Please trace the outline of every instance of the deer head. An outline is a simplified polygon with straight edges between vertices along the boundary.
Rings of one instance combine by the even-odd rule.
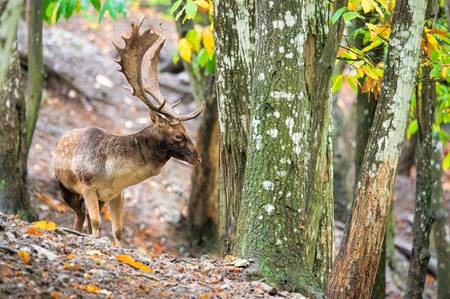
[[[158,74],[158,60],[160,51],[165,41],[165,37],[150,28],[140,33],[140,29],[144,20],[138,25],[131,23],[132,31],[130,37],[122,37],[125,43],[125,47],[121,48],[114,44],[119,54],[120,60],[116,62],[121,66],[120,70],[125,76],[132,89],[132,94],[141,100],[149,109],[151,119],[154,125],[157,126],[165,141],[169,154],[175,158],[182,160],[194,165],[200,163],[200,159],[197,151],[193,143],[188,135],[182,122],[193,119],[199,116],[205,107],[205,102],[196,110],[188,114],[178,114],[173,110],[181,101],[170,105],[161,92],[159,85]],[[150,62],[147,85],[143,83],[142,64],[144,56],[149,51]]]

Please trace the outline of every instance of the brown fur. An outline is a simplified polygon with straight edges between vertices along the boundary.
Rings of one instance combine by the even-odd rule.
[[[113,231],[116,242],[120,243],[120,238],[122,229],[123,197],[122,192],[124,188],[138,183],[152,176],[159,174],[162,168],[171,157],[180,159],[194,165],[200,162],[198,154],[184,127],[181,123],[171,124],[167,119],[151,117],[156,124],[151,125],[134,134],[120,136],[107,133],[100,129],[92,127],[72,130],[62,137],[57,144],[53,156],[53,164],[56,177],[59,182],[64,200],[74,211],[77,217],[74,225],[74,229],[81,231],[85,219],[92,223],[92,228],[94,235],[99,236],[100,218],[99,211],[102,203],[110,201]]]

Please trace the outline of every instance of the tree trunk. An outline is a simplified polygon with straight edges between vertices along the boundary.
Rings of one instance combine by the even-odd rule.
[[[0,0],[0,22],[2,29],[0,32],[0,86],[6,78],[10,63],[10,58],[12,46],[16,39],[16,30],[18,22],[19,22],[23,5],[23,0]]]
[[[437,276],[438,284],[437,299],[445,299],[450,298],[450,288],[448,283],[450,280],[450,232],[448,220],[448,212],[445,205],[441,181],[442,175],[441,152],[442,144],[438,139],[435,143],[435,151],[433,155],[432,170],[433,184],[432,197],[433,211],[435,219],[433,226],[433,232],[435,247],[437,258]]]
[[[433,155],[432,134],[432,128],[434,121],[434,115],[436,96],[435,83],[430,80],[422,82],[422,88],[420,96],[416,98],[417,104],[417,115],[419,122],[419,128],[417,138],[416,152],[417,170],[416,187],[415,208],[414,221],[412,231],[413,236],[412,255],[410,261],[408,276],[407,290],[405,294],[405,298],[422,298],[422,295],[425,281],[425,277],[430,256],[429,249],[429,239],[432,223],[432,189],[433,179],[431,165]],[[424,78],[428,78],[432,67],[424,67]]]
[[[26,134],[25,107],[25,99],[22,90],[20,74],[21,73],[16,41],[13,45],[8,72],[6,75],[6,80],[0,85],[0,186],[0,211],[7,213],[18,213],[22,218],[29,219],[34,219],[34,214],[30,204],[26,181],[27,167],[27,148],[25,140]]]
[[[247,154],[247,138],[249,118],[249,100],[251,92],[251,71],[254,48],[253,42],[254,36],[254,0],[215,0],[215,15],[216,73],[219,114],[220,133],[219,152],[220,166],[219,209],[220,213],[219,224],[219,229],[223,253],[231,252],[235,244],[235,236],[241,198]]]
[[[207,245],[215,245],[217,236],[218,218],[217,206],[218,170],[219,161],[218,158],[218,140],[219,136],[218,123],[217,95],[215,88],[215,75],[212,74],[205,76],[201,70],[199,76],[195,76],[192,70],[192,65],[183,61],[183,65],[189,76],[194,98],[199,102],[205,102],[206,106],[201,118],[200,124],[197,131],[196,145],[202,159],[202,163],[194,168],[191,178],[191,190],[188,202],[188,215],[187,220],[191,244],[196,245],[195,243],[211,243]],[[176,24],[178,33],[181,37],[185,37],[186,33],[193,28],[193,22],[189,21],[183,22],[179,19]]]
[[[30,0],[28,10],[28,76],[26,94],[26,126],[27,128],[26,143],[28,149],[31,145],[42,97],[43,86],[44,82],[43,47],[42,42],[43,18],[43,1],[38,1]]]
[[[283,288],[299,290],[314,297],[320,297],[331,266],[333,255],[333,217],[332,126],[330,81],[343,26],[341,22],[328,28],[330,33],[326,36],[328,15],[327,2],[321,1],[310,11],[309,4],[302,1],[257,1],[256,6],[256,26],[255,55],[252,79],[252,90],[250,110],[251,122],[248,138],[249,143],[245,180],[238,226],[238,237],[241,255],[255,259],[255,272],[264,276],[271,282]],[[338,2],[338,7],[345,4]]]
[[[381,93],[377,107],[374,122],[362,164],[353,202],[351,219],[338,256],[334,265],[327,285],[326,296],[333,299],[344,298],[369,298],[374,284],[385,232],[387,219],[391,207],[395,176],[395,168],[397,163],[404,137],[409,109],[409,102],[414,84],[418,58],[421,33],[423,29],[426,0],[398,0],[394,12],[386,66]]]
[[[197,148],[201,155],[202,163],[195,168],[191,178],[191,183],[192,189],[189,197],[188,216],[189,229],[192,237],[197,240],[202,239],[208,242],[214,240],[216,236],[217,224],[217,187],[218,175],[217,171],[218,167],[218,116],[216,91],[214,90],[215,82],[214,75],[210,75],[200,81],[203,85],[196,84],[196,88],[201,95],[196,97],[205,102],[206,106],[202,116],[200,125],[197,132]]]

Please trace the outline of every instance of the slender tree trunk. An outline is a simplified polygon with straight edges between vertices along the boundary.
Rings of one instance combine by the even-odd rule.
[[[412,248],[412,252],[408,274],[407,287],[404,298],[422,298],[428,263],[430,258],[429,247],[429,240],[433,220],[432,193],[433,178],[431,165],[434,151],[432,140],[432,127],[434,123],[434,115],[436,100],[436,87],[434,81],[430,80],[431,65],[423,67],[423,81],[421,85],[421,89],[416,98],[419,128],[416,139],[416,150],[415,154],[417,167],[415,205],[414,221],[412,229],[413,239]],[[428,0],[427,3],[426,20],[432,18],[432,1]],[[422,37],[426,38],[425,33]]]
[[[338,256],[334,265],[327,285],[326,296],[333,299],[344,298],[369,298],[374,284],[386,228],[387,217],[391,206],[395,177],[395,169],[403,142],[409,108],[409,102],[414,84],[418,58],[421,33],[423,29],[426,0],[398,0],[394,12],[386,66],[382,89],[375,115],[374,123],[362,164],[353,202],[350,222]]]
[[[417,166],[416,193],[414,221],[412,232],[413,236],[412,253],[408,275],[407,290],[405,294],[405,298],[422,298],[422,295],[425,281],[425,277],[430,256],[429,249],[429,239],[432,223],[432,189],[433,179],[431,165],[433,155],[432,134],[432,126],[434,122],[434,115],[436,94],[434,81],[428,80],[422,83],[422,88],[420,96],[416,99],[417,103],[417,114],[419,122],[419,129],[417,138],[416,153]],[[429,78],[431,67],[424,67],[424,77]]]
[[[201,155],[202,163],[194,169],[191,180],[192,189],[189,197],[188,218],[191,236],[195,239],[203,239],[208,242],[214,240],[216,236],[217,224],[217,187],[218,175],[217,171],[218,167],[218,120],[217,101],[214,75],[210,75],[202,79],[203,86],[196,87],[202,95],[200,97],[206,104],[197,133],[197,148]]]
[[[251,121],[248,138],[249,144],[245,180],[238,226],[238,235],[241,255],[255,259],[255,271],[282,288],[296,289],[315,297],[320,297],[331,266],[333,255],[333,215],[332,126],[330,81],[343,26],[341,22],[330,27],[328,37],[326,33],[328,14],[326,1],[317,1],[312,9],[308,9],[310,4],[303,1],[257,1],[256,6],[256,23],[255,58],[252,76],[252,90],[250,111]],[[338,7],[345,4],[339,2]]]
[[[247,139],[249,119],[249,100],[251,92],[251,69],[253,65],[254,39],[254,10],[255,0],[214,0],[215,21],[216,69],[220,132],[219,152],[220,166],[219,208],[220,212],[219,229],[223,253],[234,251],[236,229],[239,213],[247,154]]]
[[[0,30],[0,85],[4,81],[8,71],[12,46],[16,39],[16,30],[18,22],[19,22],[23,5],[23,0],[0,0],[0,25],[2,30]]]
[[[25,109],[25,99],[22,90],[20,74],[21,73],[17,48],[17,42],[14,42],[8,71],[6,75],[6,80],[0,85],[0,188],[0,211],[7,213],[17,213],[23,218],[30,219],[34,219],[34,214],[30,204],[26,181],[27,169],[27,148],[25,140],[26,134]]]
[[[31,145],[36,123],[41,102],[44,80],[43,49],[42,40],[43,18],[43,1],[38,1],[30,0],[28,8],[28,80],[26,92],[26,126],[27,128],[26,143],[28,149]]]
[[[217,202],[218,196],[217,192],[218,184],[218,167],[219,163],[218,156],[218,120],[217,97],[215,86],[215,74],[205,76],[201,71],[199,76],[195,76],[192,70],[192,65],[183,61],[183,65],[189,76],[195,100],[206,103],[205,109],[202,114],[200,124],[197,132],[196,145],[202,159],[202,163],[194,168],[191,178],[191,190],[188,202],[188,215],[187,219],[189,232],[192,244],[205,242],[209,245],[215,245],[217,236],[218,220]],[[187,21],[183,23],[180,19],[176,24],[179,35],[183,38],[189,30],[193,28],[193,21]]]
[[[435,140],[435,151],[433,155],[432,168],[433,185],[432,186],[432,202],[435,221],[433,225],[433,233],[438,265],[437,277],[438,283],[437,299],[445,299],[450,298],[450,289],[449,285],[450,277],[450,232],[448,220],[448,212],[445,205],[441,181],[442,175],[441,152],[442,145],[439,140]]]

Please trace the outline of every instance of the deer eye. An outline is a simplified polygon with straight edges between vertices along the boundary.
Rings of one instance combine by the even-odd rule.
[[[183,141],[183,137],[185,137],[181,134],[175,134],[175,140],[178,141]]]

